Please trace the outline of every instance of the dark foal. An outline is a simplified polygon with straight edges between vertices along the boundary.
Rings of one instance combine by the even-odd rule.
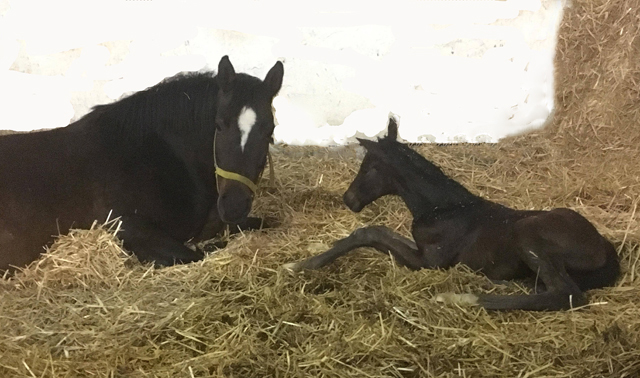
[[[81,119],[63,128],[40,132],[4,136],[0,138],[0,271],[23,266],[38,258],[44,246],[52,241],[54,235],[67,232],[70,227],[89,228],[94,220],[105,220],[111,211],[123,221],[119,233],[126,249],[132,252],[142,261],[165,265],[196,261],[203,258],[202,252],[188,249],[183,242],[195,237],[205,239],[222,230],[225,223],[249,228],[261,226],[261,219],[249,217],[257,181],[265,166],[274,127],[272,101],[282,85],[283,65],[278,61],[263,80],[235,71],[227,56],[219,62],[218,73],[183,73],[111,104],[98,106]]]
[[[508,280],[532,277],[539,278],[546,288],[544,292],[530,295],[440,294],[438,300],[478,305],[492,310],[562,310],[584,305],[588,303],[583,291],[613,285],[619,274],[618,258],[614,247],[600,235],[591,223],[574,211],[564,208],[547,211],[525,211],[511,209],[476,196],[445,174],[436,166],[404,144],[397,142],[397,126],[391,118],[387,137],[377,141],[359,140],[368,151],[356,177],[344,195],[344,201],[351,210],[357,212],[379,197],[390,194],[400,195],[414,217],[412,228],[414,241],[404,237],[383,226],[371,226],[358,229],[349,236],[336,242],[330,250],[300,262],[286,265],[290,270],[317,269],[359,247],[372,247],[383,253],[390,253],[399,264],[415,270],[423,268],[438,269],[447,268],[462,263],[494,280]]]

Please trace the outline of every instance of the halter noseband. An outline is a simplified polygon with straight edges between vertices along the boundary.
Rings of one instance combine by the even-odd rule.
[[[245,185],[255,194],[258,188],[258,187],[253,181],[246,177],[240,174],[233,172],[225,170],[219,167],[217,163],[216,152],[216,144],[217,130],[214,135],[213,152],[215,171],[216,175],[226,179],[237,181]],[[219,193],[219,184],[216,179],[216,185]],[[260,180],[260,177],[257,179]]]
[[[226,179],[237,181],[247,186],[255,194],[258,188],[258,186],[248,178],[237,173],[224,170],[215,164],[215,171],[216,175],[222,177]]]

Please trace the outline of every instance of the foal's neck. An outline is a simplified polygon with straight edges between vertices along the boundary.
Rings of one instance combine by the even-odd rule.
[[[403,164],[397,164],[395,172],[397,192],[402,198],[414,217],[439,210],[456,209],[481,202],[481,198],[471,193],[463,186],[442,172],[441,169],[411,149],[409,155],[402,159]]]

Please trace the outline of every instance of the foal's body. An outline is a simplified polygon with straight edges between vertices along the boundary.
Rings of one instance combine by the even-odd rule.
[[[251,183],[256,181],[264,168],[274,126],[271,103],[282,83],[283,65],[278,61],[263,80],[236,72],[226,56],[219,64],[217,76],[209,72],[181,74],[111,104],[98,106],[81,119],[63,128],[33,133],[8,135],[0,138],[0,271],[23,266],[36,259],[55,235],[64,234],[71,228],[88,228],[94,220],[105,220],[109,214],[122,220],[120,236],[126,249],[132,252],[142,261],[165,265],[192,262],[203,258],[203,253],[186,248],[184,242],[196,236],[204,237],[205,224],[208,237],[223,228],[225,223],[249,226],[260,225],[260,219],[248,218],[255,190],[237,179],[220,177],[220,171]]]
[[[420,248],[422,268],[448,268],[460,263],[467,265],[473,270],[481,271],[492,280],[505,280],[520,279],[535,276],[538,272],[534,254],[541,258],[558,261],[558,271],[562,265],[581,291],[609,285],[617,276],[617,257],[616,251],[608,241],[598,234],[595,228],[582,216],[570,209],[560,208],[547,211],[518,211],[486,200],[482,200],[459,211],[438,210],[414,220],[412,234],[416,243]]]
[[[340,240],[327,252],[287,266],[291,270],[316,269],[359,247],[372,247],[384,253],[391,253],[400,264],[412,269],[431,268],[448,268],[460,263],[482,272],[491,280],[509,280],[537,276],[546,288],[546,292],[532,295],[499,296],[495,295],[441,295],[440,299],[478,304],[488,309],[559,310],[587,304],[583,291],[613,284],[620,273],[616,250],[586,219],[574,211],[563,208],[546,211],[525,211],[515,210],[478,197],[447,176],[437,167],[407,146],[396,141],[397,133],[395,122],[390,120],[389,135],[377,143],[364,140],[359,142],[368,149],[359,172],[344,196],[345,203],[356,212],[383,195],[396,194],[402,197],[414,217],[412,228],[413,240],[408,239],[383,226],[374,226],[358,229],[345,239]]]

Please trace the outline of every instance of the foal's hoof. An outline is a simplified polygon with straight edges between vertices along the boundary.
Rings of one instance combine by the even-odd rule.
[[[453,304],[467,306],[475,306],[479,304],[479,297],[473,294],[466,294],[444,293],[436,295],[435,300],[438,302],[449,304]]]
[[[297,263],[291,263],[283,264],[282,267],[293,273],[294,273],[298,272],[302,270],[299,263],[295,262]]]

